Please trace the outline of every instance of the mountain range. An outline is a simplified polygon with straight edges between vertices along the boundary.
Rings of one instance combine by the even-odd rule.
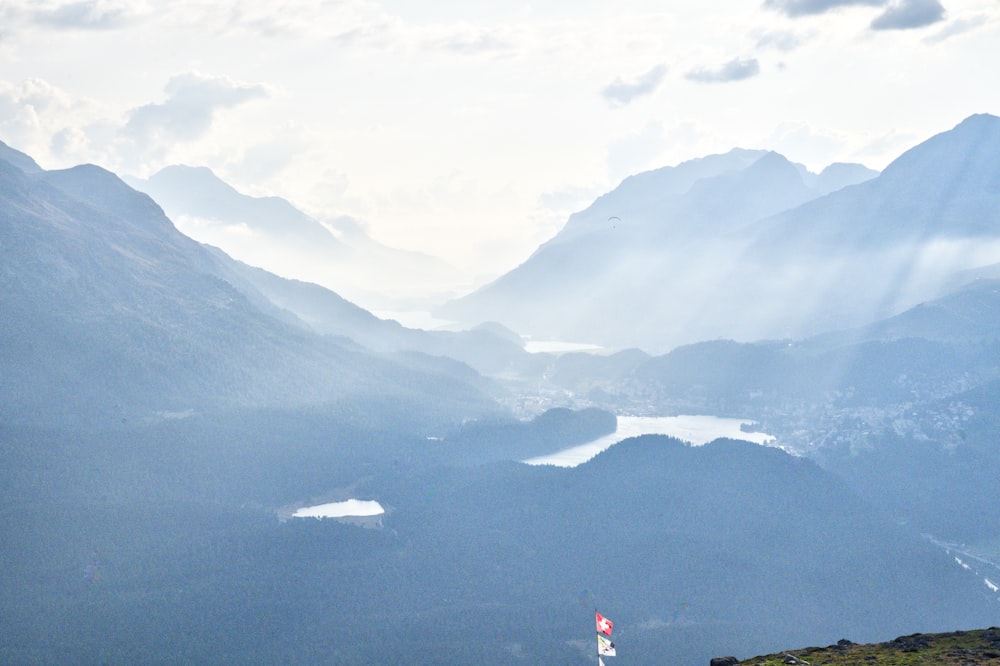
[[[441,260],[428,255],[389,247],[372,239],[359,222],[350,216],[342,215],[320,222],[280,197],[254,197],[241,193],[220,179],[209,168],[172,165],[160,170],[148,178],[124,177],[127,184],[155,198],[182,232],[198,241],[221,248],[231,257],[287,278],[320,284],[369,309],[393,311],[427,306],[428,299],[441,298],[454,292],[463,282],[456,269]]]
[[[978,114],[904,153],[879,175],[858,165],[839,165],[815,177],[777,154],[738,150],[635,176],[570,218],[562,230],[521,265],[489,284],[436,310],[440,316],[469,322],[488,317],[524,334],[663,352],[682,344],[721,337],[743,341],[799,337],[872,323],[942,294],[963,271],[995,263],[1000,240],[995,214],[1000,200],[996,146],[1000,145],[1000,118]]]
[[[0,146],[0,663],[590,663],[593,658],[593,608],[615,619],[619,656],[642,662],[704,664],[719,654],[762,654],[778,645],[806,645],[990,625],[996,613],[1000,374],[1000,285],[996,262],[963,260],[969,238],[988,256],[995,189],[994,118],[980,115],[903,156],[878,176],[854,164],[811,174],[773,153],[741,150],[634,177],[572,220],[528,262],[539,277],[539,313],[558,290],[542,278],[559,272],[621,299],[661,269],[694,286],[707,274],[697,264],[709,250],[780,261],[784,240],[818,267],[818,248],[848,260],[919,242],[954,243],[952,259],[927,286],[921,303],[878,318],[865,300],[851,317],[799,323],[816,334],[779,340],[700,339],[681,345],[666,327],[657,344],[604,355],[527,353],[505,310],[464,332],[415,331],[376,317],[328,288],[275,275],[182,235],[155,200],[93,164],[47,172],[25,154]],[[518,460],[590,439],[613,428],[616,414],[705,414],[749,417],[775,438],[771,447],[723,439],[698,447],[664,435],[628,439],[574,468],[523,465]],[[295,508],[353,498],[377,500],[386,512],[367,529],[335,520],[289,519]],[[748,289],[760,266],[745,258],[717,283],[742,277]],[[634,252],[638,246],[672,257],[644,265]],[[263,206],[223,188],[220,200]],[[519,269],[494,284],[513,285],[530,273]],[[615,274],[594,270],[597,260],[618,262]],[[829,232],[847,220],[865,230]],[[646,307],[652,332],[658,300]],[[613,323],[632,339],[627,318]],[[649,211],[670,211],[671,226]]]
[[[111,173],[90,164],[59,171],[20,168],[6,159],[0,161],[0,206],[4,212],[0,234],[4,265],[0,281],[0,305],[5,313],[0,334],[3,376],[0,380],[5,421],[45,423],[59,414],[100,422],[201,409],[317,405],[365,395],[396,396],[402,403],[423,402],[432,394],[476,410],[488,409],[492,399],[466,382],[473,373],[425,358],[418,361],[376,354],[347,339],[318,335],[288,311],[280,309],[239,275],[235,262],[179,233],[154,200],[132,189]],[[24,155],[19,163],[34,164]]]
[[[995,498],[1000,495],[1000,452],[997,448],[1000,377],[1000,280],[983,276],[960,289],[873,324],[794,340],[746,342],[715,340],[685,345],[655,357],[635,349],[604,356],[576,353],[560,355],[546,372],[547,389],[579,396],[580,401],[624,413],[752,415],[764,432],[774,434],[782,447],[812,459],[841,478],[870,501],[943,540],[979,545],[992,554],[998,514]]]

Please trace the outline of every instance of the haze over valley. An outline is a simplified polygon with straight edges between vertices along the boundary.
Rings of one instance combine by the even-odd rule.
[[[589,605],[614,608],[632,650],[694,664],[721,652],[760,653],[772,645],[817,642],[848,634],[864,641],[908,630],[989,624],[998,609],[997,505],[1000,281],[996,267],[1000,119],[981,114],[917,146],[880,173],[844,166],[833,184],[769,152],[736,151],[632,178],[579,214],[524,265],[446,308],[477,306],[517,285],[536,285],[511,301],[495,301],[497,318],[459,330],[415,330],[373,315],[323,286],[276,276],[181,234],[156,201],[97,166],[48,171],[9,146],[0,153],[3,216],[3,422],[5,543],[5,661],[157,661],[183,654],[197,661],[241,661],[251,658],[302,663],[333,654],[351,663],[407,662],[420,652],[425,622],[447,625],[446,663],[517,663],[527,654],[550,663],[575,663],[586,657],[573,627]],[[753,259],[721,276],[740,298],[703,306],[718,336],[669,347],[673,328],[637,327],[637,321],[691,320],[697,315],[666,295],[677,284],[705,284],[673,248],[718,248],[730,242]],[[580,321],[607,320],[608,326],[551,330],[606,343],[602,352],[528,352],[516,309],[574,287],[577,311]],[[774,274],[805,270],[820,250],[867,277],[868,293],[837,272],[837,283],[759,279],[763,258]],[[610,209],[639,224],[619,243],[606,242]],[[245,224],[288,202],[239,198]],[[721,423],[738,418],[727,439],[677,428],[683,423]],[[343,241],[316,224],[310,232],[280,231],[275,243],[314,233],[310,246]],[[749,332],[793,326],[809,335],[755,340]],[[905,214],[916,186],[930,215]],[[707,194],[714,215],[687,200],[717,187],[728,194]],[[931,247],[950,246],[949,261],[926,262]],[[664,288],[646,292],[632,279],[640,271]],[[725,210],[739,191],[760,203]],[[290,521],[288,517],[324,515],[332,521]],[[832,304],[827,319],[816,315],[819,300]],[[325,625],[331,605],[347,616]],[[617,263],[628,271],[592,270]]]
[[[708,666],[716,656],[776,654],[794,647],[886,642],[896,636],[996,627],[1000,613],[1000,153],[1000,98],[982,76],[996,52],[997,8],[989,2],[932,0],[733,3],[670,9],[630,0],[613,11],[598,3],[440,4],[420,8],[390,1],[201,4],[44,1],[1,5],[0,66],[0,664],[594,664],[661,663]]]

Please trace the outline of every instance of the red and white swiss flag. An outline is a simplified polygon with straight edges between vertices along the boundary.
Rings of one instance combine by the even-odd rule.
[[[613,622],[602,616],[598,611],[596,614],[596,629],[598,633],[601,633],[607,636],[611,636],[612,632]]]

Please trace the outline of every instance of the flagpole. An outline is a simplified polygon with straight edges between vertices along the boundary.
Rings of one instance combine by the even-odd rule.
[[[613,623],[605,617],[600,614],[595,607],[596,633],[598,666],[604,666],[602,656],[616,656],[614,643],[604,637],[611,636],[613,628]]]
[[[597,664],[598,666],[602,666],[602,661],[600,655],[600,650],[599,643],[598,643],[596,648],[598,661]],[[599,612],[595,606],[595,617]]]

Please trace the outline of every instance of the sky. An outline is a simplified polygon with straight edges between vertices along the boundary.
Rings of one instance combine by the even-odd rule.
[[[47,170],[91,162],[123,175],[147,177],[168,164],[205,165],[244,194],[283,196],[320,220],[350,214],[381,243],[440,256],[471,276],[490,278],[514,267],[561,228],[570,213],[581,210],[628,175],[739,147],[771,149],[816,171],[833,162],[858,162],[880,170],[903,151],[975,113],[1000,114],[1000,0],[718,0],[711,2],[556,0],[525,2],[514,0],[0,0],[0,140],[31,155]]]

